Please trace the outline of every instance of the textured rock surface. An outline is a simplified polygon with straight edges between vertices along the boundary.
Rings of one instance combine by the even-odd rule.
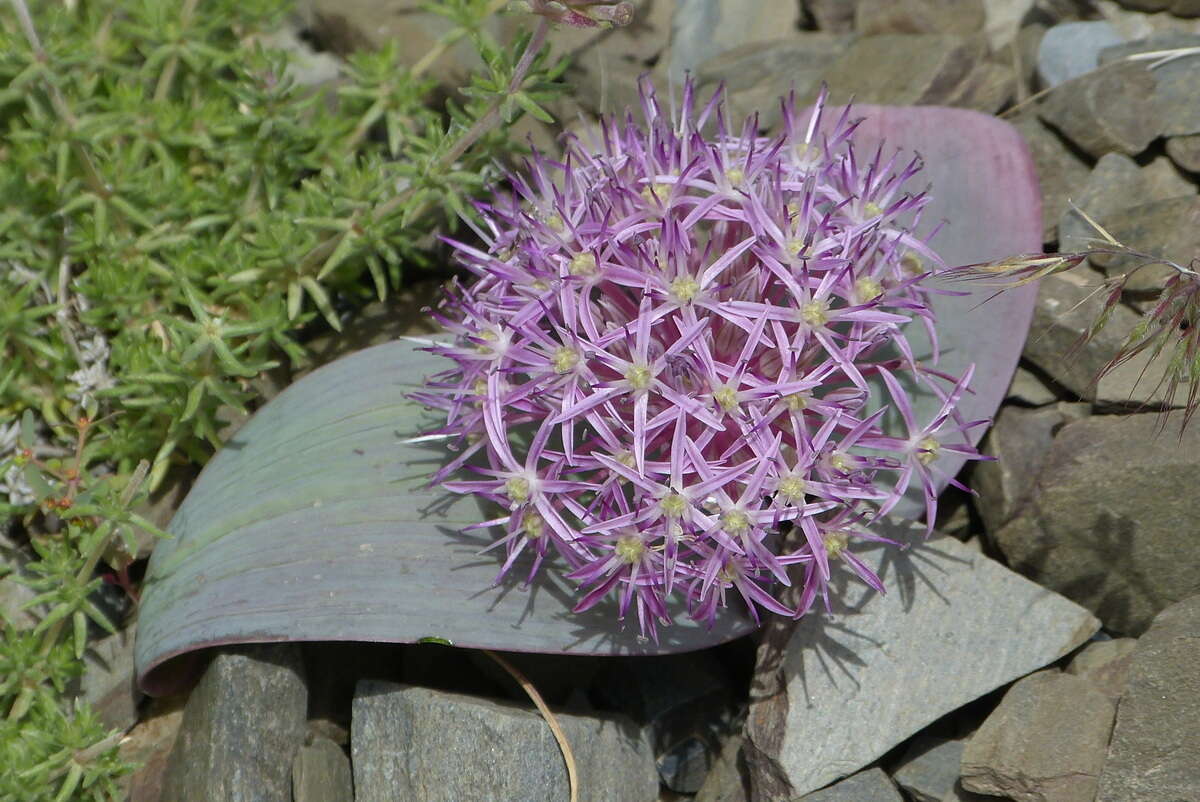
[[[1157,104],[1162,111],[1162,126],[1160,133],[1167,136],[1187,135],[1200,133],[1200,64],[1193,56],[1172,60],[1155,67],[1152,72],[1156,82],[1155,93]],[[1104,50],[1100,58],[1102,64],[1125,58],[1134,54],[1200,47],[1200,36],[1179,33],[1159,35],[1139,41],[1113,46]]]
[[[1035,118],[1026,117],[1013,122],[1029,147],[1034,162],[1043,198],[1043,213],[1044,240],[1049,241],[1056,239],[1057,226],[1062,215],[1069,207],[1069,200],[1077,196],[1087,182],[1090,170],[1086,163],[1061,142],[1059,138]]]
[[[1108,153],[1101,157],[1094,167],[1080,192],[1072,198],[1074,206],[1105,226],[1114,213],[1150,199],[1146,197],[1146,185],[1140,167],[1132,158],[1119,153]],[[1096,246],[1096,239],[1101,235],[1073,209],[1068,208],[1063,214],[1059,224],[1059,251],[1064,252],[1084,250]]]
[[[1019,401],[1030,405],[1041,406],[1056,402],[1058,398],[1054,390],[1043,380],[1026,368],[1018,366],[1008,392],[1005,398]]]
[[[1194,192],[1189,196],[1160,200],[1126,209],[1102,222],[1111,235],[1122,243],[1135,250],[1168,259],[1186,267],[1200,252],[1200,196]],[[1138,271],[1131,278],[1127,286],[1131,289],[1150,289],[1161,288],[1164,280],[1173,274],[1173,270],[1165,266],[1149,266]],[[1092,262],[1111,275],[1126,273],[1143,261],[1130,255],[1098,254],[1090,258]]]
[[[80,696],[87,701],[98,714],[106,727],[127,731],[137,722],[137,707],[143,696],[135,686],[133,656],[134,640],[136,636],[136,624],[89,645],[84,656],[85,671],[80,680]]]
[[[290,802],[292,791],[290,778],[292,762],[304,739],[307,698],[302,662],[296,645],[253,645],[227,649],[217,653],[188,700],[164,781],[163,798],[183,802],[218,799],[233,802],[244,800]]]
[[[292,767],[293,802],[353,802],[354,797],[352,772],[349,759],[338,745],[328,738],[316,737],[298,751]]]
[[[27,609],[26,604],[34,599],[38,594],[34,589],[18,580],[17,576],[28,573],[23,569],[29,560],[28,553],[9,537],[10,519],[0,517],[0,569],[6,569],[0,579],[0,614],[19,629],[29,629],[35,627],[46,610],[36,607]]]
[[[982,0],[855,0],[855,30],[862,35],[886,33],[941,33],[968,36],[976,33],[984,27],[986,13]]]
[[[1043,86],[1052,87],[1081,76],[1095,69],[1099,65],[1101,51],[1124,40],[1112,25],[1104,21],[1063,22],[1048,29],[1041,41],[1037,59],[1037,72]]]
[[[852,31],[855,23],[855,10],[856,0],[803,0],[803,5],[818,30],[829,32],[842,33]]]
[[[354,701],[351,738],[355,793],[357,802],[388,801],[397,799],[456,800],[476,798],[483,787],[496,799],[561,800],[568,796],[567,774],[558,746],[546,722],[534,711],[481,698],[380,681],[360,681]],[[657,795],[658,778],[650,745],[632,721],[624,717],[596,717],[556,714],[574,753],[579,774],[580,799],[642,802]]]
[[[135,771],[117,780],[125,802],[161,802],[167,798],[163,792],[163,782],[170,757],[183,717],[183,708],[185,700],[180,697],[171,697],[152,701],[139,722],[119,744],[119,758],[136,766]]]
[[[846,778],[826,788],[799,797],[798,802],[903,802],[903,798],[887,774],[877,767]]]
[[[1078,676],[1087,681],[1115,701],[1123,694],[1132,662],[1133,654],[1137,641],[1131,637],[1097,641],[1089,644],[1072,659],[1065,669],[1066,673]]]
[[[984,0],[985,16],[985,33],[992,51],[998,51],[1010,44],[1017,35],[1023,20],[1034,5],[1034,0]]]
[[[748,772],[742,752],[743,737],[735,734],[725,741],[717,759],[711,767],[702,786],[694,798],[694,802],[747,802],[750,798],[750,792]]]
[[[805,97],[821,78],[829,64],[839,56],[854,39],[854,35],[808,32],[773,41],[748,44],[706,60],[696,68],[697,83],[707,91],[723,81],[727,90],[731,118],[740,120],[754,112],[760,113],[760,124],[765,128],[773,128],[780,120],[779,99],[794,88],[799,97]]]
[[[1065,425],[1058,433],[1037,479],[1037,489],[1024,513],[996,532],[996,542],[1014,568],[1095,612],[1111,631],[1132,635],[1142,632],[1156,613],[1176,601],[1200,592],[1200,537],[1196,537],[1200,510],[1200,497],[1195,493],[1193,480],[1200,468],[1200,428],[1192,426],[1180,436],[1177,422],[1158,432],[1158,415],[1148,413],[1123,416],[1095,416]]]
[[[1200,134],[1187,135],[1168,138],[1166,145],[1166,153],[1181,168],[1194,172],[1200,172]]]
[[[1115,712],[1115,702],[1082,678],[1051,670],[1035,673],[1017,682],[967,743],[962,759],[962,782],[965,789],[1024,802],[1093,802]]]
[[[1114,308],[1106,326],[1086,343],[1081,340],[1103,309],[1105,297],[1101,289],[1102,277],[1080,270],[1045,277],[1041,282],[1033,321],[1022,355],[1064,387],[1084,399],[1124,405],[1160,402],[1165,398],[1167,386],[1161,382],[1165,369],[1165,361],[1155,363],[1149,350],[1121,364],[1094,383],[1096,376],[1119,351],[1127,335],[1138,323],[1141,316],[1121,304]]]
[[[1124,63],[1107,69],[1095,71],[1060,85],[1039,106],[1039,115],[1089,155],[1097,158],[1108,152],[1115,151],[1133,155],[1140,153],[1162,132],[1163,118],[1155,90],[1156,83],[1153,75],[1140,63]]]
[[[879,547],[862,550],[855,555],[878,570],[891,591],[884,597],[847,578],[848,571],[835,564],[835,616],[813,614],[801,620],[773,664],[760,650],[760,666],[778,664],[787,692],[752,702],[747,730],[755,746],[797,793],[805,793],[858,770],[939,717],[996,688],[1054,660],[1086,640],[1099,623],[1078,606],[1026,580],[954,539],[940,536],[923,544],[915,529],[896,527],[880,532],[914,545],[907,551]]]
[[[922,736],[916,736],[891,778],[918,802],[941,802],[954,794],[959,783],[961,761],[966,741]]]
[[[795,32],[799,26],[799,4],[792,2],[779,2],[763,4],[750,14],[738,0],[690,0],[677,3],[673,18],[669,59],[669,73],[676,81],[708,59],[747,44],[777,39]]]
[[[1016,515],[1033,490],[1036,477],[1053,441],[1055,431],[1067,422],[1087,416],[1090,410],[1089,405],[1061,403],[1054,406],[1032,409],[1010,406],[1003,407],[982,443],[984,452],[996,460],[977,463],[971,476],[971,486],[979,494],[975,505],[989,533],[996,531]]]
[[[1096,802],[1125,802],[1129,800],[1200,800],[1200,670],[1200,596],[1193,596],[1162,611],[1145,634],[1138,639],[1126,689],[1121,700]]]
[[[853,96],[854,102],[896,105],[943,104],[953,94],[979,59],[979,49],[958,36],[935,34],[887,34],[858,38],[825,70],[824,79],[830,88],[831,103],[847,103]]]
[[[668,789],[683,793],[695,793],[701,788],[713,763],[717,761],[724,740],[741,727],[734,722],[735,705],[729,690],[729,681],[724,666],[710,650],[691,653],[650,658],[620,659],[605,662],[594,685],[593,698],[600,700],[605,708],[619,710],[642,724],[653,750],[661,781]]]

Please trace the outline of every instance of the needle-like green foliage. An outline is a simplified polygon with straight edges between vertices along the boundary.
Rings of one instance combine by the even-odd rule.
[[[8,579],[32,586],[35,626],[0,620],[0,800],[116,798],[115,778],[128,769],[115,757],[116,741],[92,712],[63,698],[90,637],[115,627],[92,601],[102,573],[129,587],[124,572],[138,532],[156,530],[133,511],[176,465],[199,466],[219,447],[231,411],[249,411],[261,400],[265,371],[306,362],[305,340],[321,330],[338,329],[354,309],[399,287],[408,272],[428,265],[435,232],[449,231],[516,148],[509,125],[524,112],[542,116],[559,74],[541,55],[547,20],[530,17],[530,32],[505,45],[488,36],[486,21],[506,4],[497,0],[446,0],[428,5],[454,25],[424,58],[401,61],[398,46],[354,55],[334,91],[300,85],[292,55],[263,46],[288,11],[284,0],[121,0],[107,3],[7,0],[0,4],[0,520],[17,517],[30,562]],[[452,43],[473,41],[483,65],[471,82],[442,102],[428,71]]]

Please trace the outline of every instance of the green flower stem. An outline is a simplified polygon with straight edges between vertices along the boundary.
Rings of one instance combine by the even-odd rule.
[[[484,114],[444,153],[431,165],[431,171],[444,169],[452,164],[485,133],[497,123],[503,106],[520,89],[534,59],[544,43],[550,24],[546,17],[541,17],[517,65],[504,95],[494,98]],[[303,274],[311,270],[318,264],[324,263],[361,224],[357,211],[350,219],[344,231],[327,239],[310,250],[300,262],[296,272]],[[396,195],[376,208],[370,217],[373,223],[385,219],[404,205],[417,189],[414,185]],[[424,204],[409,215],[410,220],[423,213],[428,204]]]

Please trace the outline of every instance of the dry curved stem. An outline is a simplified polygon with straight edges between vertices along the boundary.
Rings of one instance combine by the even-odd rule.
[[[575,759],[568,740],[557,719],[533,684],[514,666],[498,654],[490,650],[480,650],[497,663],[518,682],[533,702],[552,731],[562,753],[567,771],[571,802],[578,802],[578,780]]]
[[[1150,362],[1167,358],[1166,368],[1150,395],[1164,392],[1158,429],[1163,431],[1180,388],[1187,390],[1180,436],[1200,407],[1200,256],[1186,266],[1160,256],[1139,251],[1123,244],[1084,211],[1072,203],[1070,208],[1083,218],[1099,236],[1091,239],[1098,245],[1080,252],[1061,254],[1024,254],[995,261],[952,268],[943,274],[951,280],[999,279],[999,289],[981,304],[1004,291],[1077,266],[1094,254],[1124,255],[1138,260],[1136,266],[1120,275],[1110,277],[1079,303],[1087,301],[1095,292],[1108,291],[1101,312],[1071,348],[1071,353],[1094,338],[1107,324],[1115,308],[1120,302],[1130,275],[1151,265],[1164,265],[1176,271],[1164,284],[1157,302],[1128,333],[1112,358],[1098,371],[1091,384],[1094,389],[1105,375],[1142,353],[1149,352],[1149,357],[1135,385],[1143,378]]]

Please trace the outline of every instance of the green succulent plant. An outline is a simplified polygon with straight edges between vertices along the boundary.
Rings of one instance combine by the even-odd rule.
[[[555,94],[561,67],[549,64],[542,49],[547,22],[503,45],[487,34],[486,20],[507,4],[493,0],[451,0],[427,5],[453,25],[426,57],[406,65],[395,45],[350,56],[336,88],[301,84],[291,55],[263,44],[289,11],[285,0],[121,0],[115,3],[11,2],[0,9],[0,519],[18,518],[33,560],[11,578],[34,588],[35,627],[0,621],[0,799],[108,799],[120,795],[115,779],[130,769],[116,757],[116,740],[90,710],[63,697],[68,681],[80,673],[87,639],[115,627],[91,600],[102,571],[131,590],[124,570],[137,547],[137,531],[163,534],[134,511],[176,465],[201,466],[219,447],[231,411],[246,412],[263,402],[266,371],[306,365],[306,342],[316,332],[339,329],[354,310],[399,288],[408,274],[431,264],[432,233],[453,230],[500,164],[520,150],[509,125],[526,112],[548,119],[542,105]],[[443,102],[427,70],[451,44],[471,40],[483,65],[467,85]]]

